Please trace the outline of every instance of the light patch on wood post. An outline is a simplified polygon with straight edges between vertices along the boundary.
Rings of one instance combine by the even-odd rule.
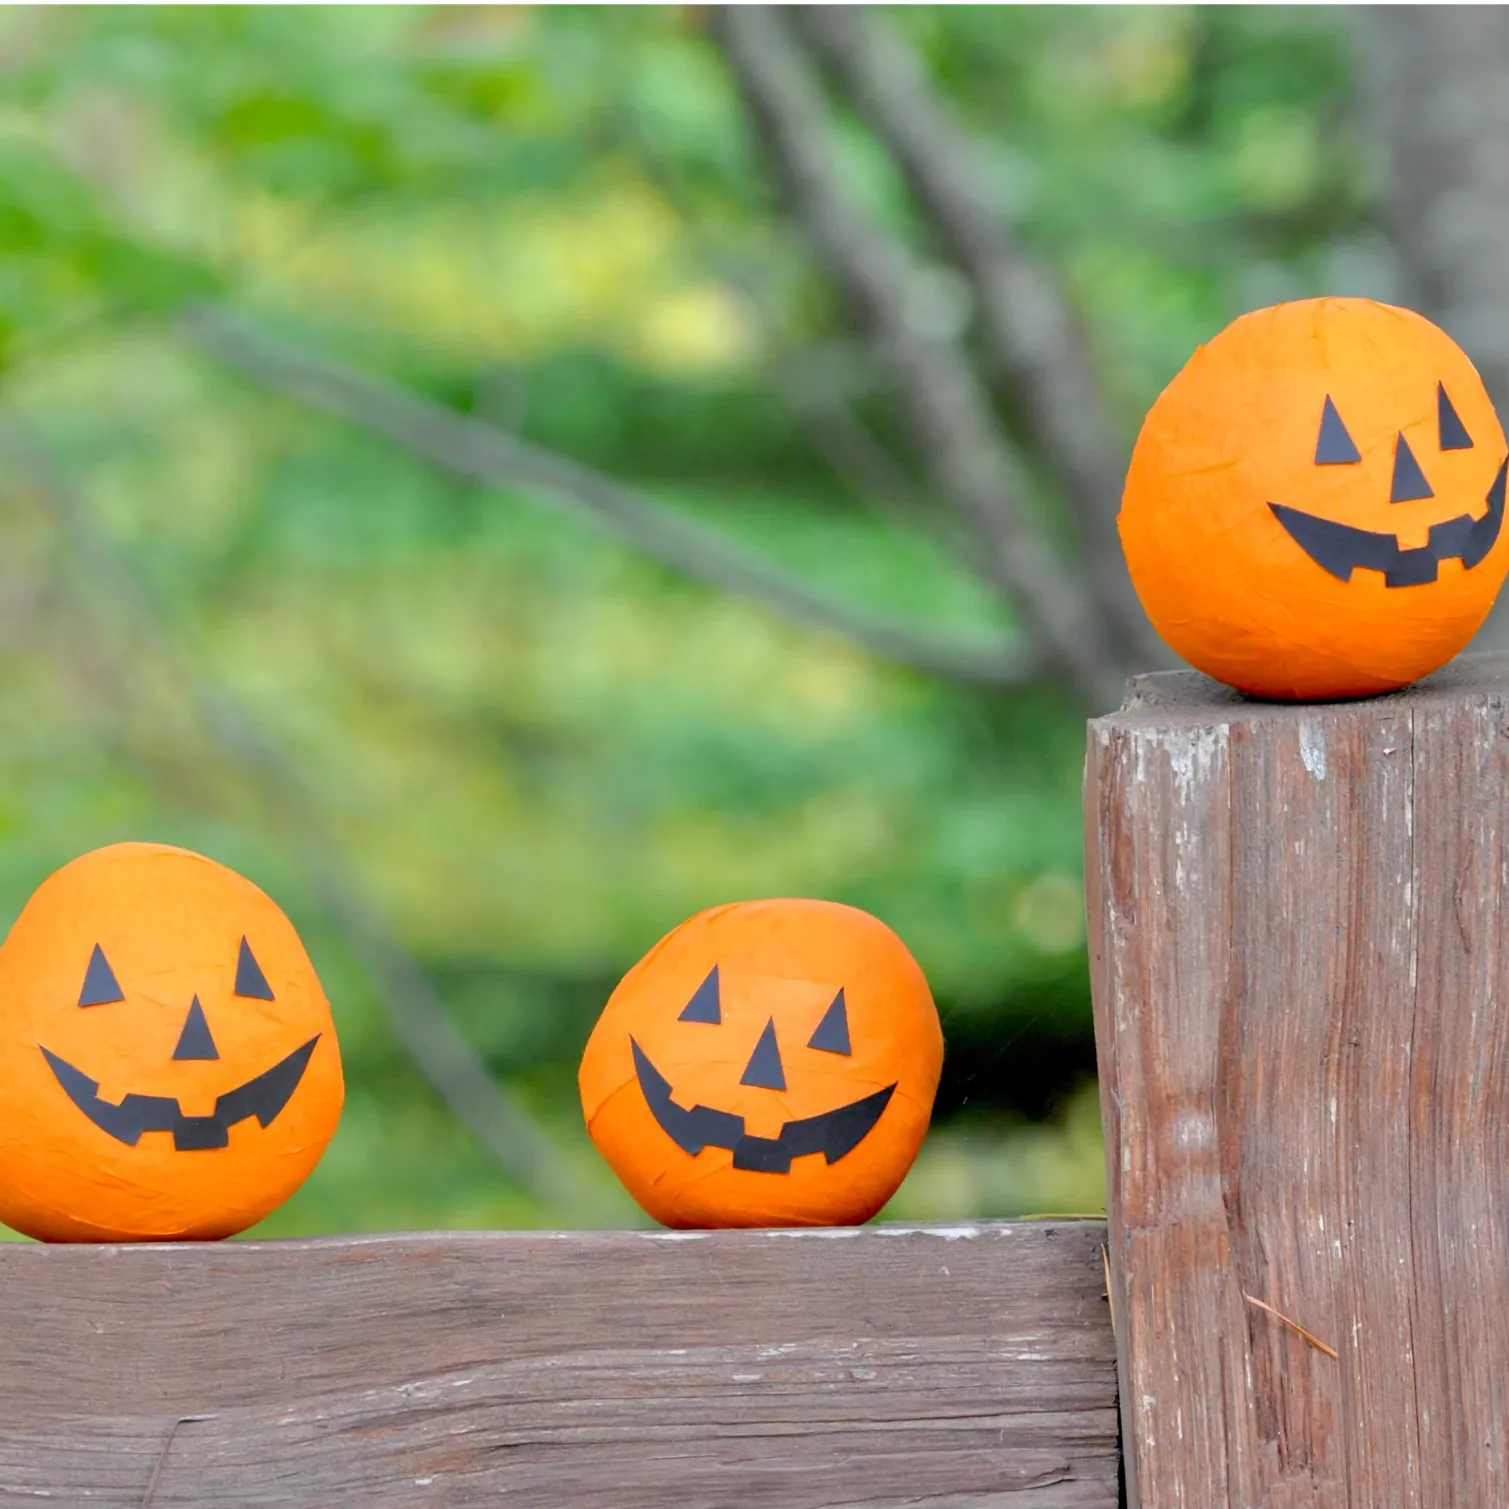
[[[1327,773],[1326,744],[1324,732],[1316,723],[1302,723],[1299,730],[1299,748],[1301,760],[1307,772],[1317,781],[1324,781]]]

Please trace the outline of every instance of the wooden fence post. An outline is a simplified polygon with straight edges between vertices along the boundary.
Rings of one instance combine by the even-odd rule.
[[[1509,691],[1509,656],[1470,656],[1404,694],[1345,704],[1286,706],[1245,701],[1191,672],[1134,680],[1123,710],[1090,724],[1085,798],[1091,953],[1109,1180],[1108,1205],[1125,1460],[1131,1509],[1500,1509],[1509,1501]]]

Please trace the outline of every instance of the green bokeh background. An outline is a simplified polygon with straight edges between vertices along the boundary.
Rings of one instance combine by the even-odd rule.
[[[459,484],[382,441],[248,386],[174,337],[174,317],[198,299],[224,300],[291,336],[613,474],[846,597],[963,632],[1010,634],[1010,613],[922,530],[896,523],[826,465],[782,395],[793,362],[836,386],[885,440],[892,425],[874,373],[769,193],[728,77],[695,9],[15,8],[0,14],[0,399],[48,442],[80,497],[88,541],[17,468],[0,475],[0,917],[7,924],[43,875],[81,851],[125,837],[180,842],[232,864],[272,892],[299,925],[333,1001],[350,1087],[341,1129],[317,1173],[257,1234],[637,1220],[586,1140],[575,1095],[576,1059],[618,975],[686,914],[737,897],[807,893],[866,906],[899,930],[930,975],[945,1023],[949,1063],[933,1134],[889,1214],[929,1218],[1096,1209],[1104,1199],[1085,960],[1079,813],[1083,714],[1065,694],[984,692],[883,664],[853,645],[674,574],[536,497]],[[1367,152],[1351,135],[1345,15],[1327,8],[916,8],[891,14],[974,137],[997,204],[1072,291],[1125,433],[1192,349],[1243,308],[1304,293],[1381,291]],[[602,1195],[592,1210],[530,1198],[502,1175],[417,1075],[249,773],[194,716],[192,684],[232,694],[302,776],[351,869],[478,1050]],[[892,165],[856,122],[834,113],[845,178],[886,225],[917,246],[926,240]],[[97,591],[84,546],[104,548],[155,603],[161,644]]]

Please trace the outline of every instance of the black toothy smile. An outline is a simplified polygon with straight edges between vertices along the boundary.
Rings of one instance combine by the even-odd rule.
[[[1342,581],[1349,581],[1354,568],[1382,571],[1389,588],[1435,583],[1440,561],[1459,558],[1465,570],[1475,567],[1489,554],[1499,537],[1505,511],[1506,476],[1509,472],[1509,458],[1500,467],[1487,495],[1488,510],[1478,519],[1465,513],[1430,527],[1428,544],[1412,549],[1401,548],[1394,534],[1360,529],[1270,502],[1269,507],[1288,533],[1315,563]]]
[[[98,1098],[99,1084],[44,1046],[38,1045],[59,1083],[76,1107],[105,1133],[128,1146],[135,1146],[144,1132],[171,1131],[178,1151],[213,1149],[228,1146],[228,1128],[254,1115],[265,1130],[281,1112],[300,1082],[319,1038],[318,1034],[262,1074],[219,1096],[210,1116],[185,1117],[176,1098],[130,1093],[116,1106]]]
[[[687,1154],[694,1156],[709,1146],[732,1151],[735,1170],[789,1174],[792,1158],[821,1152],[830,1166],[850,1153],[876,1125],[898,1086],[894,1084],[863,1098],[818,1115],[786,1122],[776,1138],[764,1138],[745,1133],[742,1116],[697,1105],[688,1111],[674,1102],[670,1085],[631,1036],[630,1041],[640,1088],[657,1123]]]

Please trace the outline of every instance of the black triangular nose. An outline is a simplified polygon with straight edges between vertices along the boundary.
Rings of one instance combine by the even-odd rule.
[[[1426,479],[1403,434],[1399,433],[1397,438],[1390,499],[1391,503],[1397,503],[1433,497],[1433,492]]]
[[[740,1082],[744,1085],[774,1089],[783,1091],[787,1088],[772,1017],[757,1043]]]
[[[196,995],[192,1000],[189,1012],[173,1055],[173,1060],[217,1060],[219,1056],[202,1008]]]

